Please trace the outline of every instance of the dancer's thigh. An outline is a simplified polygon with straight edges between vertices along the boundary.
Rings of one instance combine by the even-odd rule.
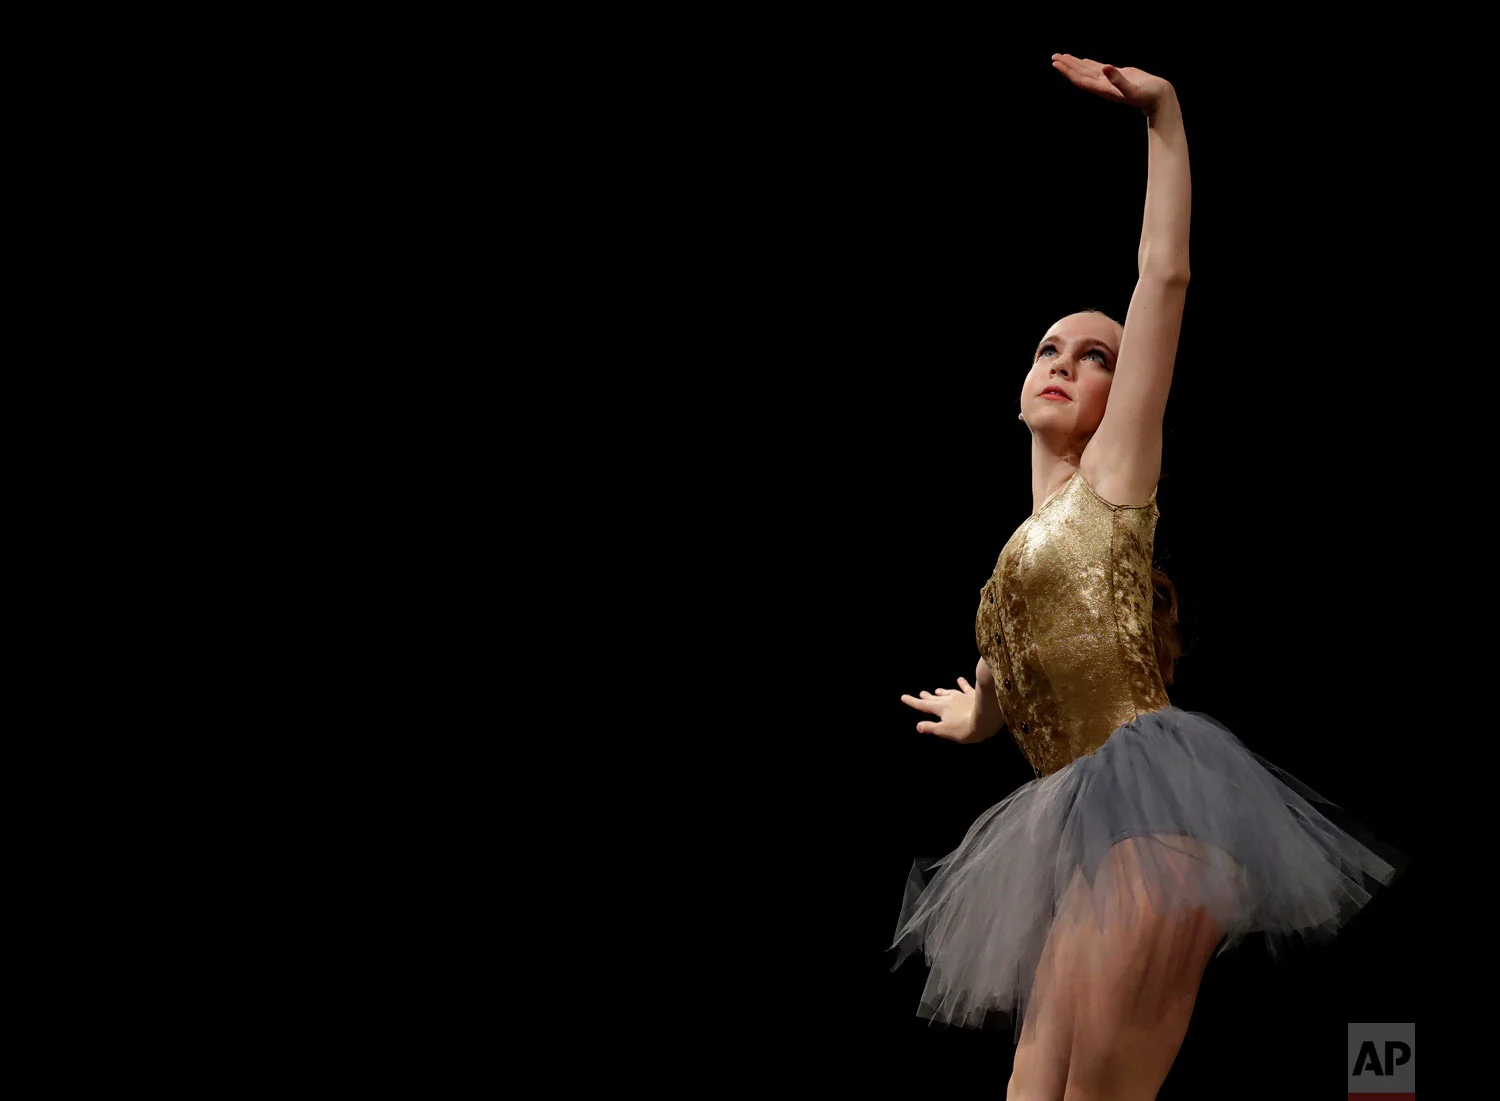
[[[1209,850],[1188,838],[1153,836],[1126,840],[1114,846],[1090,884],[1077,873],[1062,900],[1040,962],[1027,1008],[1009,1094],[1014,1098],[1152,1097],[1164,1080],[1185,1035],[1203,969],[1220,937],[1208,908],[1181,905],[1201,877]]]
[[[1189,838],[1157,835],[1126,840],[1114,846],[1097,874],[1088,898],[1092,912],[1067,922],[1068,940],[1059,947],[1074,956],[1072,996],[1074,1023],[1067,1094],[1068,1099],[1154,1097],[1176,1057],[1186,1033],[1205,966],[1221,935],[1202,888],[1213,866],[1211,850]]]
[[[1075,998],[1081,984],[1074,972],[1075,959],[1070,946],[1077,934],[1067,929],[1074,915],[1087,912],[1090,887],[1081,872],[1077,872],[1065,893],[1043,949],[1028,998],[1006,1101],[1057,1101],[1063,1097],[1073,1043]]]

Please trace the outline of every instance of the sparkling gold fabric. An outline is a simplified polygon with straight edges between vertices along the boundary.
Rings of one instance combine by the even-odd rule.
[[[975,626],[979,648],[994,677],[995,688],[1008,728],[1039,777],[1047,775],[1102,746],[1115,729],[1141,714],[1170,705],[1154,653],[1151,567],[1157,512],[1155,490],[1145,504],[1120,506],[1105,502],[1077,471],[1069,481],[1015,531],[1002,550],[990,580],[983,587]]]

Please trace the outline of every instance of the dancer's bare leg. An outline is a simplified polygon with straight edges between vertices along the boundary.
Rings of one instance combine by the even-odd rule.
[[[1007,1095],[1008,1101],[1131,1101],[1154,1098],[1179,1051],[1190,1020],[1203,970],[1220,936],[1208,910],[1162,907],[1159,883],[1163,874],[1186,883],[1203,869],[1199,858],[1207,851],[1185,838],[1134,839],[1114,846],[1091,890],[1078,876],[1064,898],[1039,965]],[[1142,875],[1142,846],[1147,846],[1152,874]]]
[[[1074,1031],[1074,999],[1078,984],[1070,969],[1075,961],[1068,948],[1070,938],[1068,927],[1074,916],[1088,912],[1089,887],[1080,872],[1076,874],[1060,905],[1059,912],[1046,941],[1027,1004],[1021,1035],[1015,1054],[1012,1076],[1007,1087],[1007,1101],[1061,1101],[1066,1086]]]
[[[1162,906],[1160,879],[1173,876],[1183,890],[1204,872],[1208,849],[1184,838],[1157,837],[1128,840],[1113,847],[1093,885],[1093,902],[1101,907],[1102,923],[1077,922],[1067,950],[1077,953],[1073,1044],[1064,1101],[1148,1101],[1156,1096],[1179,1051],[1189,1023],[1204,969],[1221,935],[1209,910]],[[1156,871],[1143,875],[1143,860]]]

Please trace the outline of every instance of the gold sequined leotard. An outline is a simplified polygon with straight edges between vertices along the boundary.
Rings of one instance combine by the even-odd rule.
[[[1002,549],[992,576],[983,588],[975,625],[978,647],[994,678],[996,693],[1009,730],[1040,778],[1101,747],[1115,729],[1141,714],[1170,706],[1156,658],[1153,632],[1151,567],[1157,512],[1154,490],[1145,504],[1120,506],[1105,502],[1078,472],[1019,527]]]

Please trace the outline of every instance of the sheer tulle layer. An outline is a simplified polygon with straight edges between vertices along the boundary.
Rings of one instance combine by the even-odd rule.
[[[1175,926],[1191,931],[1211,916],[1221,951],[1251,934],[1264,934],[1272,948],[1289,939],[1317,939],[1333,934],[1396,874],[1397,854],[1378,855],[1356,823],[1335,824],[1338,808],[1243,746],[1224,726],[1205,715],[1169,708],[1146,714],[1117,729],[1103,747],[1050,776],[1026,784],[979,818],[956,850],[934,865],[913,867],[895,939],[901,960],[919,950],[931,966],[918,1015],[956,1025],[981,1026],[998,1013],[1020,1023],[1049,934],[1059,925],[1091,923],[1107,944],[1161,943]]]

